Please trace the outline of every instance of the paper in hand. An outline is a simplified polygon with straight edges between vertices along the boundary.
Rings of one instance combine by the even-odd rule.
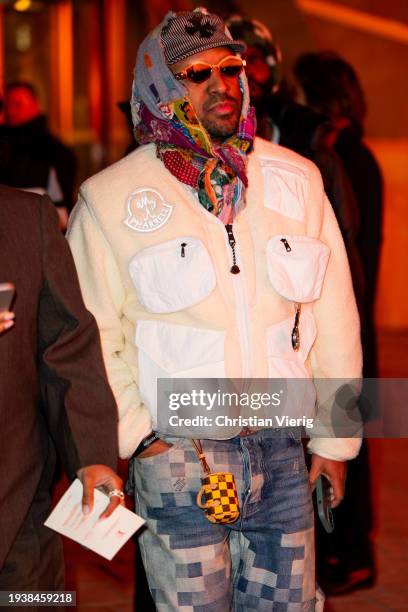
[[[81,481],[77,478],[64,494],[47,519],[44,525],[70,538],[107,559],[111,560],[120,549],[128,540],[142,525],[145,521],[139,516],[122,506],[118,506],[109,518],[99,519],[99,517],[109,503],[109,497],[95,488],[94,495],[94,506],[92,512],[86,515],[82,514],[82,497],[83,489]]]

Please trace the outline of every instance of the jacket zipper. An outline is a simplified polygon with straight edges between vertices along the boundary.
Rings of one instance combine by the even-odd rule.
[[[300,346],[300,333],[299,328],[301,309],[301,303],[294,303],[295,311],[295,318],[293,327],[291,335],[291,339],[292,347],[295,352],[299,350]],[[286,238],[281,238],[280,240],[283,244],[287,253],[291,252],[292,250],[289,243]]]
[[[240,273],[240,269],[236,263],[236,254],[235,249],[236,241],[233,233],[232,226],[231,224],[229,224],[225,225],[228,237],[228,241],[231,248],[233,261],[233,264],[230,270],[231,274],[236,274]]]
[[[232,224],[225,225],[229,245],[231,250],[232,258],[232,266],[229,271],[234,275],[233,282],[237,312],[238,331],[242,355],[242,379],[249,379],[251,375],[250,341],[249,336],[249,317],[247,301],[245,294],[245,289],[242,276],[240,273],[240,269],[237,263],[237,257],[235,248],[236,242],[233,232]],[[240,390],[244,391],[245,389]]]
[[[301,304],[296,302],[295,307],[295,318],[294,325],[292,330],[291,337],[292,347],[294,351],[298,351],[300,347],[300,335],[299,328],[301,308]]]
[[[281,238],[280,240],[284,245],[287,252],[291,252],[292,249],[291,248],[288,242],[285,238]]]
[[[234,275],[233,280],[237,310],[238,331],[242,358],[242,378],[251,378],[251,372],[250,343],[249,336],[249,317],[247,301],[245,297],[245,289],[243,285],[243,281],[237,261],[236,253],[235,249],[236,243],[232,228],[232,224],[224,225],[221,220],[213,216],[200,205],[196,198],[194,198],[194,204],[199,207],[203,215],[210,215],[213,221],[226,229],[226,238],[232,254],[232,265],[229,271]]]

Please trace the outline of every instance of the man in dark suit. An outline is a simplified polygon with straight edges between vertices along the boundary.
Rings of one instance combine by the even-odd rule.
[[[110,496],[110,503],[104,514],[108,516],[123,499],[121,479],[115,473],[117,457],[117,415],[115,402],[105,376],[97,327],[91,314],[85,309],[69,247],[60,233],[55,209],[47,196],[39,196],[0,186],[0,282],[14,283],[16,296],[11,308],[15,316],[3,313],[0,322],[0,590],[60,590],[64,588],[62,552],[60,540],[54,532],[42,525],[50,510],[50,493],[57,449],[69,479],[79,477],[84,485],[83,512],[92,510],[94,488],[102,486]]]

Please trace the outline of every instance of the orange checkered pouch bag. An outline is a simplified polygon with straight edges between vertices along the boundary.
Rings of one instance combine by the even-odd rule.
[[[240,514],[238,496],[234,476],[231,472],[211,472],[202,449],[201,441],[197,440],[192,440],[193,445],[199,459],[205,475],[201,478],[202,486],[197,495],[197,505],[204,510],[205,516],[211,523],[225,524],[236,522]]]

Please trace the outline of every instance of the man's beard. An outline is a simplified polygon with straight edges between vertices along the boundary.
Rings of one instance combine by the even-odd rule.
[[[213,96],[204,107],[204,110],[210,110],[213,105],[224,102],[224,101],[233,103],[236,109],[236,112],[232,113],[230,117],[226,117],[223,119],[212,118],[207,112],[201,121],[212,140],[221,142],[237,133],[240,119],[240,109],[236,99],[228,95],[224,95],[222,96]]]

